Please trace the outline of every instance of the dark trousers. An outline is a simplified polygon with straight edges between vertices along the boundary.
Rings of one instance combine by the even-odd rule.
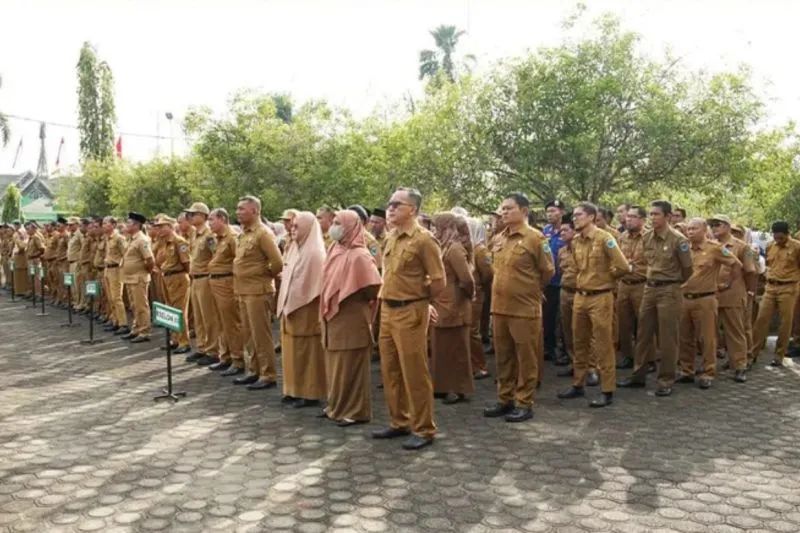
[[[560,287],[551,285],[547,285],[544,290],[545,299],[543,303],[543,326],[544,348],[545,358],[550,359],[556,356],[559,319],[560,297]]]

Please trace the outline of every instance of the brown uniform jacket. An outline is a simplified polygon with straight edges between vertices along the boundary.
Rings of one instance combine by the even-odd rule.
[[[122,265],[122,270],[123,282],[133,284],[150,281],[150,273],[147,268],[146,263],[147,258],[153,260],[153,255],[150,243],[147,237],[140,230],[132,238],[125,252]]]
[[[37,231],[31,236],[29,236],[26,247],[26,257],[29,261],[38,259],[42,257],[45,251],[44,237],[41,232]]]
[[[105,268],[105,261],[107,242],[107,237],[104,235],[97,239],[96,247],[95,248],[95,252],[92,263],[94,267],[98,269]]]
[[[90,264],[92,260],[94,254],[95,246],[95,238],[88,235],[84,235],[83,241],[81,245],[80,256],[79,262],[83,265]]]
[[[235,235],[229,226],[227,226],[223,235],[216,237],[211,248],[213,256],[208,265],[208,271],[212,274],[224,274],[233,272],[233,264],[236,254],[237,243]]]
[[[243,231],[238,237],[235,260],[233,264],[234,280],[234,293],[241,295],[254,295],[271,294],[275,292],[274,279],[283,269],[283,261],[277,245],[271,233],[258,221],[249,227],[243,227]]]
[[[766,251],[767,279],[779,281],[800,281],[800,241],[789,238],[784,246],[779,246],[775,241],[768,243]]]
[[[493,277],[492,262],[491,256],[487,247],[483,244],[479,244],[474,246],[474,277],[476,293],[479,293],[490,285]]]
[[[65,232],[66,233],[60,233],[58,243],[56,249],[56,260],[60,262],[66,262],[67,260],[69,239],[69,234]]]
[[[444,267],[438,244],[430,232],[416,224],[409,230],[401,231],[397,229],[393,230],[387,239],[386,247],[384,251],[384,260],[383,271],[384,283],[381,289],[380,296],[383,300],[392,300],[403,301],[430,299],[429,281],[444,279]]]
[[[716,293],[718,286],[718,276],[722,265],[733,266],[741,262],[726,248],[717,243],[706,240],[698,245],[692,245],[692,254],[693,267],[692,276],[682,286],[684,295],[691,294],[697,294]]]
[[[577,289],[594,291],[601,290],[610,290],[616,287],[616,279],[630,272],[630,266],[621,251],[615,238],[608,232],[595,226],[585,237],[582,233],[576,234],[572,241],[573,250],[577,272]]]
[[[61,237],[57,232],[53,232],[48,235],[43,235],[44,241],[45,250],[41,258],[46,261],[51,261],[56,259],[58,253],[58,249]]]
[[[124,237],[115,230],[106,238],[106,242],[104,262],[106,267],[120,266],[123,260],[125,254],[125,250],[127,245]]]
[[[718,282],[721,287],[717,296],[719,307],[725,308],[732,307],[742,307],[746,304],[747,290],[744,276],[741,275],[731,283],[732,267],[723,264],[718,276]],[[752,274],[757,272],[756,261],[756,253],[744,241],[731,237],[727,241],[721,244],[734,256],[739,260],[742,265],[742,272],[746,274]]]
[[[575,289],[577,286],[577,267],[572,249],[570,243],[564,243],[566,244],[559,249],[558,256],[559,268],[562,274],[561,283],[561,288]]]
[[[81,253],[84,240],[84,236],[80,230],[75,230],[70,236],[68,241],[67,260],[71,263],[75,263],[81,261]]]
[[[465,248],[459,243],[451,243],[443,252],[443,261],[445,272],[446,285],[444,290],[433,299],[433,304],[438,313],[438,320],[435,327],[451,327],[469,325],[471,321],[471,307],[470,303],[474,295],[474,281],[470,267],[470,258]]]
[[[191,260],[191,266],[190,271],[192,275],[209,273],[209,264],[214,254],[214,249],[216,241],[215,236],[207,226],[203,226],[199,231],[196,231],[194,238],[190,244]]]
[[[635,283],[645,281],[647,276],[647,262],[644,253],[644,247],[643,232],[632,233],[628,231],[622,234],[618,240],[621,250],[628,261],[632,266],[632,271],[626,274],[621,278],[623,282]]]
[[[683,282],[683,269],[692,269],[692,261],[689,241],[683,234],[671,227],[667,227],[659,233],[654,230],[647,231],[643,236],[643,249],[647,264],[647,281],[664,281]]]
[[[509,227],[496,236],[492,244],[492,259],[494,274],[491,309],[491,313],[524,318],[537,318],[541,316],[542,289],[552,277],[555,270],[552,256],[547,238],[539,231],[525,224],[513,232]]]
[[[182,272],[186,272],[185,265],[189,265],[190,261],[189,244],[185,239],[176,233],[169,237],[162,240],[163,252],[163,258],[161,262],[158,266],[164,275],[172,273]]]

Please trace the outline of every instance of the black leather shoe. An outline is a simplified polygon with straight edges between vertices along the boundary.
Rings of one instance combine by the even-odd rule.
[[[214,356],[208,355],[205,356],[200,358],[196,360],[196,364],[200,366],[208,366],[216,363],[219,362],[219,358]]]
[[[388,439],[406,436],[410,435],[410,430],[406,429],[398,428],[388,427],[380,430],[376,430],[371,433],[372,438],[377,439]]]
[[[174,354],[183,354],[188,353],[191,349],[191,347],[187,345],[188,346],[180,346],[172,350],[173,355]]]
[[[772,367],[783,367],[783,364],[781,360],[775,359],[771,361],[769,365]]]
[[[252,383],[247,385],[247,390],[262,390],[274,388],[278,385],[275,381],[271,381],[259,379]]]
[[[201,358],[206,356],[206,354],[202,352],[196,351],[191,354],[185,358],[186,363],[187,362],[195,362]]]
[[[443,404],[450,405],[465,401],[465,394],[448,393],[445,397],[442,402]]]
[[[594,408],[600,408],[605,407],[613,403],[613,393],[607,392],[608,393],[603,393],[589,402],[589,407]]]
[[[126,326],[121,326],[118,330],[114,332],[114,335],[127,335],[131,333],[131,332],[130,328]]]
[[[494,406],[484,409],[483,414],[484,417],[494,418],[504,416],[512,412],[515,408],[513,403],[501,404],[503,403],[496,403]]]
[[[428,438],[415,435],[412,435],[402,443],[402,448],[408,450],[418,450],[432,444],[434,439],[429,437]]]
[[[616,368],[619,369],[629,369],[633,368],[634,364],[634,362],[632,358],[628,357],[624,357],[617,365]]]
[[[177,342],[170,342],[170,348],[175,354],[175,351],[179,346]],[[165,346],[162,346],[159,348],[163,351],[167,350]]]
[[[567,368],[561,369],[556,372],[556,376],[559,377],[571,377],[575,374],[574,373],[572,366]]]
[[[120,338],[124,340],[130,340],[137,336],[135,333],[131,332],[130,333],[123,335]]]
[[[670,387],[660,387],[655,391],[655,395],[659,397],[666,397],[671,395],[672,393],[672,388]]]
[[[647,374],[654,373],[657,371],[657,364],[654,362],[649,362],[651,363],[647,363]]]
[[[560,399],[575,399],[573,398],[583,397],[585,393],[583,387],[576,387],[572,386],[556,395]]]
[[[685,383],[692,384],[696,381],[694,375],[683,374],[674,381],[677,383]]]
[[[298,400],[299,398],[287,395],[284,395],[281,399],[281,403],[286,404],[291,404]]]
[[[231,367],[221,373],[220,375],[226,377],[232,376],[239,375],[244,373],[244,368],[231,366]]]
[[[119,330],[120,329],[118,326],[114,325],[108,325],[103,328],[103,331],[108,332],[115,332]]]
[[[224,371],[230,368],[231,366],[231,362],[220,361],[216,363],[208,366],[209,370],[214,371]]]
[[[532,409],[528,408],[520,408],[516,407],[511,413],[507,414],[504,418],[505,421],[511,423],[516,423],[525,421],[533,418],[533,413]]]
[[[647,384],[641,380],[637,380],[633,378],[625,378],[617,382],[617,387],[628,388],[644,388]]]
[[[544,360],[547,361],[554,361],[556,358],[555,354],[552,352],[546,352],[544,356]]]
[[[134,338],[129,341],[133,344],[137,344],[140,343],[149,342],[150,340],[149,336],[145,336],[141,335]]]
[[[319,400],[311,400],[307,399],[299,398],[291,404],[291,408],[301,408],[319,406],[320,404]]]
[[[744,383],[747,381],[746,372],[745,370],[739,370],[735,371],[734,380],[739,383]]]
[[[586,378],[586,386],[593,387],[599,385],[600,380],[597,371],[588,371]]]
[[[259,379],[257,375],[253,374],[247,374],[239,378],[234,379],[233,382],[234,385],[249,385],[255,383]]]
[[[570,365],[570,359],[568,356],[560,355],[555,359],[554,364],[556,366],[566,366]]]
[[[709,389],[711,386],[711,380],[707,378],[700,378],[699,381],[699,388],[702,389]]]

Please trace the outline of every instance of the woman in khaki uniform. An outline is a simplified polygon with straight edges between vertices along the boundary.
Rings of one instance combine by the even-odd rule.
[[[320,400],[325,398],[327,393],[323,350],[319,317],[319,300],[322,289],[322,274],[325,252],[322,233],[315,215],[310,212],[299,212],[291,224],[291,243],[285,254],[284,261],[285,265],[277,305],[277,313],[280,318],[283,361],[283,387],[284,401],[297,408],[318,405]]]
[[[369,421],[371,417],[370,382],[370,360],[373,344],[371,328],[372,309],[382,281],[372,256],[366,247],[362,224],[358,215],[354,211],[346,210],[337,213],[329,233],[334,243],[324,265],[321,301],[322,337],[325,350],[325,362],[328,390],[328,404],[324,412],[325,416],[343,427]]]
[[[27,234],[21,229],[14,229],[13,238],[14,247],[12,255],[12,260],[14,263],[14,286],[16,294],[21,295],[26,298],[30,297],[31,291],[28,274],[28,263],[26,254],[27,242]]]
[[[445,394],[444,404],[453,404],[464,400],[466,395],[474,392],[474,384],[470,359],[470,327],[472,311],[471,304],[474,294],[474,283],[470,266],[473,260],[469,230],[465,219],[451,213],[440,213],[434,216],[433,223],[435,234],[442,247],[442,256],[445,269],[446,283],[445,289],[432,301],[438,317],[434,324],[431,336],[432,354],[431,363],[435,394]]]
[[[490,254],[486,245],[486,232],[483,223],[478,219],[468,219],[473,249],[474,261],[473,275],[475,286],[475,296],[471,304],[470,342],[470,357],[473,371],[474,379],[483,379],[489,377],[484,351],[481,330],[481,322],[486,296],[486,291],[490,286],[493,274]]]

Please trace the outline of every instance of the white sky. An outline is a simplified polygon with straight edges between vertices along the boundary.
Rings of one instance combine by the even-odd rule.
[[[419,95],[421,86],[417,78],[418,50],[434,46],[428,31],[440,24],[452,24],[469,31],[459,44],[459,52],[476,54],[480,72],[497,60],[546,45],[557,45],[566,35],[560,23],[574,10],[574,2],[549,0],[121,0],[0,0],[0,111],[11,114],[67,124],[77,123],[75,64],[83,41],[91,41],[115,73],[119,131],[170,136],[165,110],[175,113],[174,136],[180,136],[179,124],[188,106],[207,105],[222,113],[232,92],[244,88],[291,93],[297,101],[321,97],[361,115],[401,99],[408,90]],[[687,67],[714,71],[735,69],[742,62],[750,65],[761,94],[769,100],[770,124],[800,119],[800,75],[793,55],[800,16],[800,0],[587,0],[586,22],[609,10],[621,16],[625,28],[641,33],[645,52],[658,55],[668,45]],[[0,172],[10,172],[20,137],[24,139],[21,157],[15,170],[35,169],[38,155],[38,124],[12,120],[12,140],[0,151]],[[47,157],[52,171],[60,138],[65,137],[61,168],[78,163],[78,131],[48,125]],[[138,161],[156,155],[157,140],[123,135],[124,156]],[[160,141],[161,156],[170,152],[170,141]],[[176,154],[187,150],[182,139],[175,139]]]

